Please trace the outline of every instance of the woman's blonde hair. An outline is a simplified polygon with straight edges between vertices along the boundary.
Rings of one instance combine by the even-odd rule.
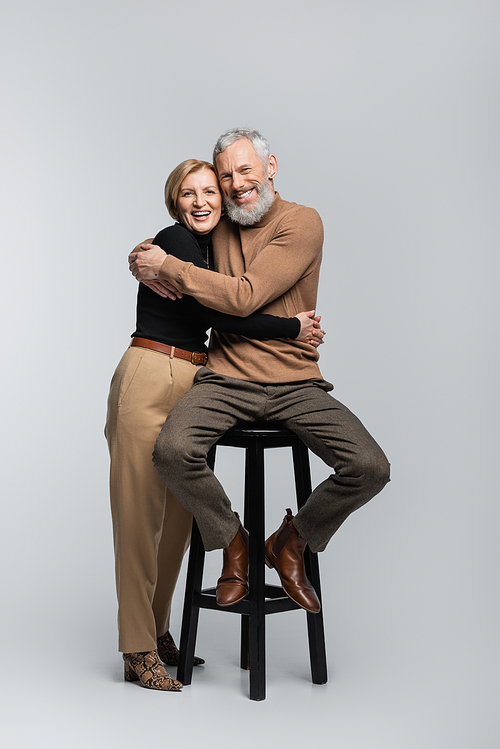
[[[182,183],[188,174],[205,169],[211,170],[215,175],[217,186],[219,185],[217,173],[214,167],[211,163],[194,159],[187,159],[174,168],[167,179],[165,186],[165,204],[170,215],[174,220],[178,221],[177,203],[179,196]]]

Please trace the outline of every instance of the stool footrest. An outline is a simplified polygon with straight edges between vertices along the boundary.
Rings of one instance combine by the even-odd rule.
[[[286,598],[290,600],[284,591],[282,587],[277,585],[265,584],[264,588],[265,592],[265,598]],[[216,587],[204,588],[206,589],[201,590],[201,594],[206,595],[216,595]]]
[[[193,606],[202,609],[218,610],[231,612],[245,615],[249,615],[249,609],[252,603],[249,597],[229,606],[219,606],[215,600],[216,588],[208,588],[194,594],[193,602]],[[264,614],[268,614],[299,609],[302,608],[287,596],[281,587],[277,586],[265,585],[265,591]]]

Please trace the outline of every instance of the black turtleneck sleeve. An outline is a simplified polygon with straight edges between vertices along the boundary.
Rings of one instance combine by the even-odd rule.
[[[213,328],[222,332],[233,333],[256,339],[281,338],[296,338],[300,331],[300,322],[297,317],[287,318],[259,313],[254,313],[245,318],[227,314],[205,307],[191,297],[189,299],[194,303],[203,316],[209,327]]]

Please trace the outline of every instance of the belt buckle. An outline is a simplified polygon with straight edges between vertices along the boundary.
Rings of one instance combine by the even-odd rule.
[[[192,352],[191,355],[191,362],[194,366],[196,362],[195,361],[195,356],[196,352]]]

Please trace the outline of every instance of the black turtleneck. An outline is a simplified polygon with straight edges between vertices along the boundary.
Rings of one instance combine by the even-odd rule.
[[[138,291],[136,329],[132,335],[164,343],[189,351],[206,351],[207,328],[214,328],[222,332],[235,333],[250,338],[260,339],[277,338],[296,338],[300,330],[300,321],[296,318],[285,318],[256,313],[244,318],[221,313],[203,306],[191,297],[184,295],[182,299],[174,301],[162,297],[140,282]],[[195,235],[179,223],[161,230],[152,242],[167,253],[202,268],[214,269],[211,239],[211,233],[204,235]]]

